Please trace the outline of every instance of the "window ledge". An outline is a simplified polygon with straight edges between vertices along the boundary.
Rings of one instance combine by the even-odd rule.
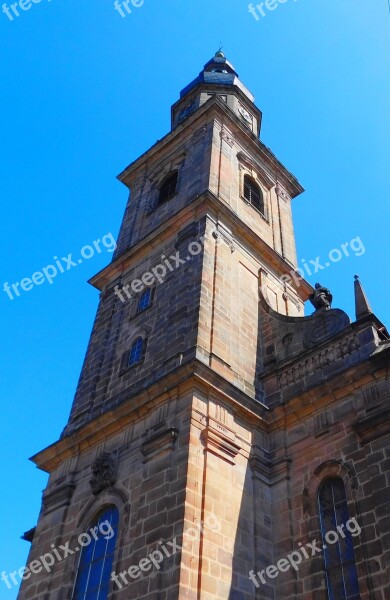
[[[151,309],[153,305],[153,303],[150,304],[150,305],[145,308],[141,309],[142,310],[137,310],[129,317],[129,321],[131,321],[135,319],[135,318]]]
[[[174,198],[177,196],[178,196],[178,192],[175,192],[174,194],[166,199],[160,203],[159,203],[157,199],[157,201],[155,209],[156,210],[162,206],[166,205],[168,203]]]
[[[266,224],[270,224],[269,218],[257,208],[242,195],[241,194],[241,199],[249,206],[257,212],[262,218],[264,220],[268,223]]]
[[[144,359],[143,359],[139,361],[138,362],[131,365],[128,365],[124,366],[120,369],[119,376],[122,376],[128,372],[134,369],[140,365],[144,362]]]

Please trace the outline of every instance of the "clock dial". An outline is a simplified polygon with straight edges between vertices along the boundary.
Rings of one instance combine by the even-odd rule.
[[[179,120],[180,120],[186,117],[191,113],[195,106],[195,103],[193,102],[182,110],[179,115]]]
[[[244,107],[240,106],[239,109],[239,111],[244,120],[248,123],[252,124],[252,118],[250,114]]]

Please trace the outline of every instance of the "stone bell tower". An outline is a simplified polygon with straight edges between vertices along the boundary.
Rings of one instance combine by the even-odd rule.
[[[311,595],[308,573],[288,573],[259,590],[249,578],[249,573],[280,558],[306,533],[304,508],[290,502],[300,494],[292,489],[291,478],[297,433],[288,433],[287,428],[304,427],[305,419],[321,419],[320,412],[336,399],[322,390],[320,409],[308,387],[325,385],[318,348],[337,340],[342,345],[329,377],[340,376],[362,343],[361,360],[367,360],[386,341],[387,332],[369,310],[361,325],[353,327],[342,310],[320,311],[311,317],[303,317],[303,304],[314,289],[298,275],[290,201],[304,191],[296,179],[259,139],[262,114],[231,64],[219,50],[172,107],[172,130],[118,176],[131,192],[112,262],[89,282],[100,291],[99,306],[68,424],[58,441],[32,458],[37,466],[50,474],[37,527],[27,535],[32,544],[28,565],[67,543],[72,552],[46,569],[26,571],[19,600],[191,599],[202,600],[296,599],[305,585],[306,599],[324,600],[326,595]],[[103,549],[101,537],[86,544],[82,535],[100,524],[103,515],[109,515],[115,536]],[[303,495],[310,474],[301,473],[296,482]],[[318,576],[313,588],[324,594],[324,577]],[[305,355],[317,356],[310,367]]]

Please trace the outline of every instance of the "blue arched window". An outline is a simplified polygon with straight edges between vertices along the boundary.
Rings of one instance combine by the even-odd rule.
[[[323,547],[327,589],[329,600],[360,600],[358,577],[356,567],[353,543],[351,532],[345,525],[350,521],[344,483],[342,479],[338,477],[328,479],[320,486],[318,497]]]
[[[110,506],[100,513],[92,523],[89,531],[79,536],[79,540],[83,537],[83,548],[81,554],[78,572],[72,600],[106,600],[108,596],[112,571],[114,554],[118,531],[119,513],[118,509],[114,506]],[[88,540],[88,535],[90,539],[90,543],[86,544]]]
[[[147,288],[141,295],[139,298],[137,308],[137,312],[141,312],[149,307],[151,303],[152,292],[151,288]]]
[[[145,346],[145,342],[142,337],[138,337],[134,342],[131,347],[129,355],[128,366],[132,366],[137,364],[142,361],[144,354]]]

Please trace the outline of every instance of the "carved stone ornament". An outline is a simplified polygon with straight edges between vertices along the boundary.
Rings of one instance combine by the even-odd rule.
[[[274,185],[274,181],[268,171],[265,170],[265,165],[251,158],[242,151],[237,152],[237,157],[239,164],[240,169],[256,179],[267,189],[267,191],[271,190]]]
[[[329,311],[318,311],[318,316],[307,330],[305,334],[303,342],[305,347],[310,348],[332,337],[346,328],[350,322],[348,316],[342,311],[334,309]],[[343,347],[339,347],[340,356],[344,356],[349,354],[356,350],[356,342],[354,338],[345,338],[342,344]],[[339,346],[340,342],[337,343]]]
[[[90,481],[91,488],[94,495],[98,495],[103,490],[114,485],[117,478],[117,461],[112,454],[105,452],[92,462],[91,470],[93,475]]]
[[[222,241],[227,244],[233,254],[234,250],[235,252],[235,247],[232,235],[227,231],[222,229],[217,223],[217,228],[212,232],[212,236],[218,241]]]
[[[204,140],[206,137],[208,133],[208,129],[207,125],[204,125],[203,127],[195,132],[192,137],[192,144],[194,144],[200,140]]]
[[[231,148],[234,144],[234,138],[232,134],[229,130],[224,127],[221,131],[221,137],[223,140],[227,142],[227,143]]]
[[[287,202],[292,199],[291,198],[280,185],[281,184],[277,183],[275,189],[276,193],[278,197],[283,199],[286,203]]]

